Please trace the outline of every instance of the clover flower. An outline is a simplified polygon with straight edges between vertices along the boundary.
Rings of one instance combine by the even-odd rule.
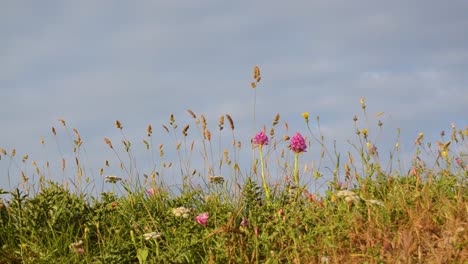
[[[253,139],[253,143],[257,145],[268,145],[268,139],[267,135],[264,132],[260,131],[262,132],[258,132]]]
[[[297,133],[291,138],[290,143],[290,149],[296,153],[298,153],[305,152],[307,148],[305,141],[305,140],[300,133]]]
[[[172,209],[172,213],[177,217],[179,217],[188,218],[189,216],[190,210],[184,207],[180,207]]]
[[[206,213],[202,213],[195,217],[195,221],[199,224],[203,226],[206,226],[207,222],[208,222],[209,214],[208,212],[204,212]]]

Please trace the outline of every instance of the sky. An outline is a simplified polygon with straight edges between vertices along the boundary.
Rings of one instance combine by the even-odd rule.
[[[162,1],[2,1],[0,11],[0,147],[8,151],[16,148],[17,156],[15,163],[5,156],[0,161],[0,189],[12,189],[20,184],[19,169],[34,175],[30,163],[33,159],[43,168],[46,160],[59,167],[61,158],[75,159],[71,147],[72,127],[79,131],[84,142],[81,157],[89,169],[88,174],[95,178],[106,160],[116,160],[115,154],[103,143],[106,136],[118,145],[123,136],[114,126],[115,119],[123,123],[125,136],[134,143],[136,154],[145,152],[140,140],[145,138],[147,125],[152,124],[155,134],[155,144],[175,145],[165,135],[160,125],[167,124],[169,115],[173,113],[180,128],[191,121],[187,109],[206,116],[213,131],[220,115],[231,114],[236,124],[236,137],[246,142],[265,124],[268,128],[277,112],[288,123],[291,135],[296,131],[308,134],[300,113],[309,111],[312,127],[316,128],[315,116],[320,116],[321,130],[330,144],[335,140],[343,152],[350,148],[348,141],[356,139],[353,115],[359,115],[358,128],[372,128],[371,138],[379,143],[382,155],[390,151],[397,137],[397,128],[401,129],[400,141],[404,153],[411,153],[418,133],[423,132],[428,140],[437,140],[442,130],[449,130],[452,122],[463,129],[468,123],[468,2],[463,0],[443,1],[288,1]],[[255,92],[250,86],[253,65],[260,66],[262,79]],[[360,107],[360,97],[366,98],[367,123]],[[312,145],[304,159],[313,159],[319,150]],[[59,117],[67,122],[69,133],[60,126]],[[58,130],[57,141],[51,134],[52,125]],[[375,124],[379,119],[384,123],[382,133]],[[109,168],[106,173],[117,174],[120,170]],[[29,159],[23,164],[20,157],[29,154]]]

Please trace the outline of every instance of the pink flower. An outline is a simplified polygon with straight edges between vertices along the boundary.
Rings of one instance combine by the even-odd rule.
[[[263,132],[258,132],[253,139],[253,143],[259,145],[268,145],[268,139],[267,135]]]
[[[154,196],[155,192],[155,190],[153,189],[149,189],[146,191],[149,196]]]
[[[199,224],[203,226],[206,226],[207,222],[208,222],[209,214],[208,212],[204,212],[206,213],[202,213],[195,217],[195,221]]]
[[[463,161],[459,158],[458,157],[456,158],[455,159],[458,166],[463,167]]]
[[[305,141],[305,140],[300,133],[297,133],[291,138],[290,143],[290,149],[295,152],[298,153],[305,152],[307,148]]]
[[[247,218],[243,217],[245,218],[242,218],[242,220],[240,224],[243,228],[244,227],[248,226],[249,222],[248,222]]]

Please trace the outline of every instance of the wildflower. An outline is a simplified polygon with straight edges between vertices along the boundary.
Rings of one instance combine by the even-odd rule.
[[[117,176],[105,176],[105,181],[111,183],[117,183],[115,182],[119,181],[123,179]]]
[[[206,226],[207,222],[208,222],[209,214],[208,212],[204,212],[206,213],[202,213],[195,217],[195,221],[199,224],[203,226]]]
[[[415,144],[417,145],[421,145],[421,140],[423,139],[424,135],[423,133],[419,133],[417,139],[415,140]]]
[[[367,138],[368,133],[368,129],[362,129],[360,132],[363,134],[364,138]]]
[[[247,227],[249,223],[247,219],[248,218],[243,217],[241,223],[239,224],[243,227]]]
[[[343,190],[341,190],[336,193],[337,198],[338,197],[344,197],[345,201],[349,203],[352,202],[359,202],[361,200],[359,196],[355,193],[351,191]]]
[[[264,163],[263,154],[263,150],[262,146],[264,145],[268,145],[268,138],[266,134],[262,131],[261,131],[257,133],[253,139],[253,144],[255,144],[259,146],[258,148],[259,150],[261,167],[262,185],[265,192],[266,197],[269,202],[270,199],[270,191],[267,182],[264,170],[265,166]]]
[[[147,194],[150,196],[154,196],[155,193],[155,189],[153,188],[146,190]]]
[[[463,167],[463,161],[458,157],[456,158],[455,159],[456,162],[459,167]]]
[[[305,140],[300,133],[297,133],[291,138],[290,143],[290,149],[295,152],[298,153],[305,152],[307,148],[305,141]]]
[[[443,152],[442,150],[442,155],[445,159],[448,155],[448,152],[445,150]]]
[[[143,236],[145,240],[155,239],[161,237],[161,234],[157,232],[151,232],[149,233],[145,233]]]
[[[262,132],[258,132],[253,139],[253,143],[257,145],[268,145],[268,139],[267,135],[264,132],[260,131]]]
[[[309,113],[307,112],[303,112],[302,115],[304,119],[306,122],[307,124],[309,121]]]
[[[85,243],[81,240],[80,240],[77,242],[71,243],[69,247],[76,253],[79,254],[83,254],[84,252],[83,243]]]
[[[179,217],[188,218],[189,216],[190,210],[185,208],[186,207],[180,207],[172,209],[172,213],[177,217]]]

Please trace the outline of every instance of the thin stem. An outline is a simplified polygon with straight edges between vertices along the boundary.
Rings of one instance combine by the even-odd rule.
[[[261,173],[263,185],[263,189],[265,190],[265,194],[266,194],[267,201],[270,201],[270,191],[267,185],[267,183],[264,171],[264,167],[263,150],[262,145],[259,145],[260,160],[261,164]]]
[[[298,167],[299,153],[296,153],[295,155],[294,168],[294,172],[293,172],[295,183],[297,188],[299,188],[299,174]]]
[[[294,172],[293,172],[296,188],[296,200],[298,200],[299,196],[300,189],[299,180],[299,174],[298,165],[299,157],[299,153],[296,153],[295,155],[294,168]]]

